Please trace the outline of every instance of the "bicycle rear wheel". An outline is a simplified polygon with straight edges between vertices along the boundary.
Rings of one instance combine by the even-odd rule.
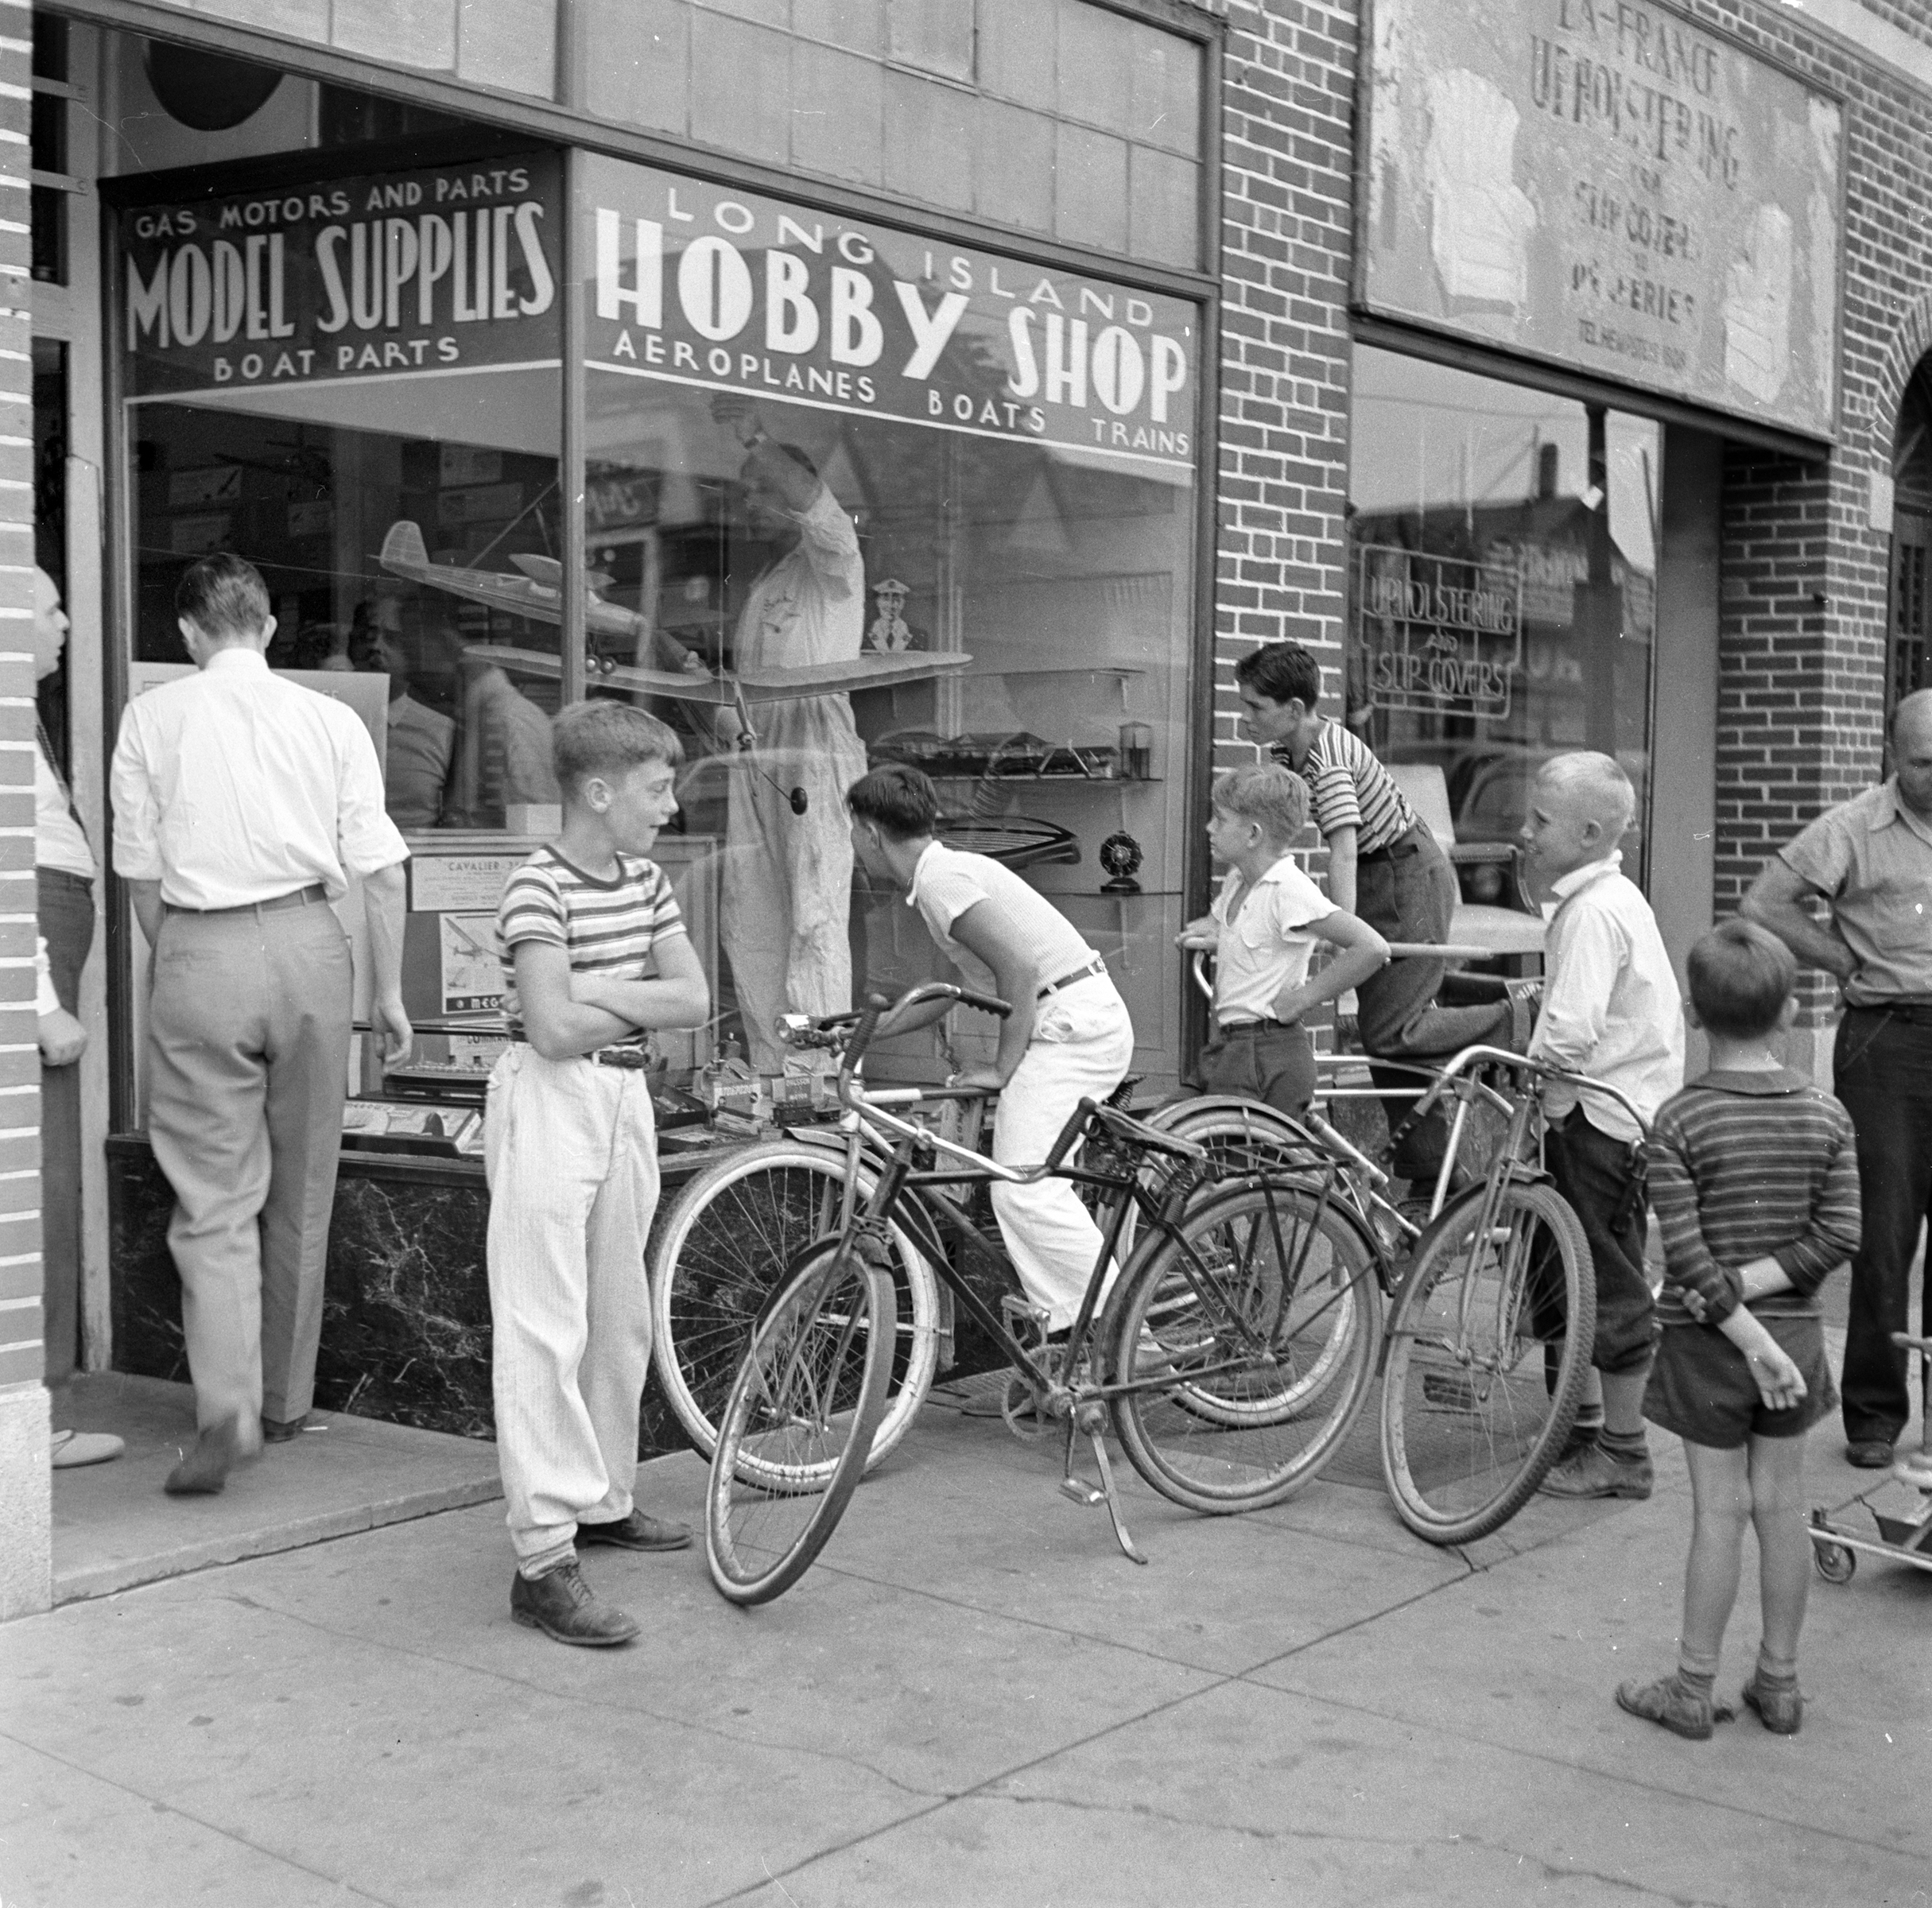
[[[1278,1503],[1313,1477],[1346,1437],[1364,1401],[1372,1376],[1383,1303],[1372,1253],[1348,1218],[1305,1187],[1262,1178],[1207,1198],[1187,1214],[1177,1235],[1151,1242],[1128,1270],[1114,1312],[1111,1367],[1115,1384],[1145,1385],[1111,1399],[1115,1428],[1131,1462],[1149,1483],[1172,1500],[1205,1513],[1228,1513]]]
[[[1382,1396],[1381,1446],[1384,1479],[1399,1516],[1416,1534],[1441,1545],[1468,1542],[1500,1528],[1528,1500],[1559,1452],[1575,1420],[1595,1327],[1595,1283],[1589,1244],[1573,1211],[1549,1185],[1526,1181],[1505,1185],[1491,1227],[1480,1227],[1488,1189],[1477,1189],[1445,1213],[1423,1241],[1391,1312]]]
[[[877,1243],[863,1238],[848,1246],[836,1239],[807,1257],[761,1317],[724,1406],[707,1487],[706,1550],[713,1582],[727,1599],[746,1606],[770,1601],[794,1584],[822,1549],[856,1487],[885,1405],[891,1361],[893,1282]]]
[[[838,1232],[847,1165],[841,1151],[781,1138],[751,1147],[705,1169],[688,1184],[656,1230],[650,1262],[654,1365],[665,1395],[697,1449],[708,1458],[716,1449],[718,1421],[762,1305],[809,1247]],[[902,1439],[930,1385],[937,1359],[939,1308],[936,1278],[906,1231],[893,1223],[885,1235],[895,1293],[896,1335],[886,1414],[874,1439],[868,1464],[879,1464]],[[878,1184],[875,1170],[862,1165],[858,1191],[860,1201],[868,1200]]]

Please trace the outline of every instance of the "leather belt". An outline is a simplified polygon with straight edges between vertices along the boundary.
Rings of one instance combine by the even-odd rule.
[[[320,882],[256,903],[206,909],[184,907],[170,903],[164,904],[165,913],[205,917],[270,913],[327,902],[326,887]]]
[[[615,1045],[598,1049],[576,1057],[589,1061],[593,1065],[627,1070],[649,1070],[654,1062],[649,1048],[636,1045]],[[516,1034],[508,1036],[512,1044],[530,1044],[527,1034]]]
[[[1374,851],[1358,855],[1358,864],[1389,862],[1409,858],[1421,851],[1422,824],[1418,822],[1391,842]]]
[[[1035,998],[1042,1000],[1052,995],[1091,978],[1104,975],[1107,971],[1104,961],[1096,954],[1083,966],[1041,987]]]
[[[1258,1018],[1240,1019],[1221,1022],[1217,1030],[1220,1035],[1243,1032],[1252,1033],[1284,1028],[1289,1024],[1271,1016]]]
[[[1882,1015],[1908,1025],[1932,1026],[1932,1002],[1915,999],[1868,1003],[1846,1003],[1846,1012]]]

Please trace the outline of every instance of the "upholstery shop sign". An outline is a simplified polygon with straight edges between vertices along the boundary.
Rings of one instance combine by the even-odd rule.
[[[122,213],[123,332],[135,394],[425,374],[558,359],[557,292],[561,254],[561,168],[554,154],[533,155],[326,181],[310,187],[132,208]]]
[[[1358,266],[1360,300],[1382,313],[1821,438],[1836,429],[1844,108],[1732,39],[1652,0],[1375,0],[1366,161],[1368,188]]]
[[[592,367],[1000,438],[1077,447],[1092,453],[1165,465],[1182,482],[1193,463],[1199,332],[1197,308],[1188,303],[597,157],[586,161],[587,356]]]

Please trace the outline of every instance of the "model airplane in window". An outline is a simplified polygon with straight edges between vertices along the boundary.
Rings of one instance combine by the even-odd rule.
[[[593,665],[598,681],[614,688],[735,710],[742,724],[740,747],[750,747],[755,735],[748,710],[757,704],[937,678],[962,670],[972,659],[965,653],[870,653],[829,663],[712,673],[692,655],[681,670],[661,669],[603,659]],[[555,558],[513,553],[520,574],[469,568],[430,561],[421,528],[412,520],[394,522],[386,535],[377,560],[391,575],[530,621],[561,626],[563,618],[563,565]],[[588,635],[642,645],[652,634],[649,619],[604,599],[598,592],[612,580],[605,572],[592,572],[586,577],[585,625]],[[561,658],[553,653],[491,643],[468,645],[466,653],[517,674],[556,679],[561,673]]]

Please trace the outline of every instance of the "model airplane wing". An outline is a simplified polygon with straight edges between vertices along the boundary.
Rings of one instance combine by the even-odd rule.
[[[526,554],[512,555],[522,575],[471,568],[430,561],[420,526],[411,520],[402,520],[390,525],[376,560],[390,574],[531,621],[559,626],[562,621],[562,566],[556,559]],[[606,572],[590,572],[586,608],[587,626],[599,634],[623,637],[646,634],[644,619],[596,596],[594,590],[611,580]]]
[[[734,680],[692,672],[671,672],[619,664],[607,670],[593,671],[588,680],[599,688],[609,687],[723,708],[736,706],[738,697]],[[511,675],[556,681],[561,676],[561,660],[554,653],[493,643],[466,644],[464,653],[467,659],[496,665]]]
[[[892,654],[867,654],[840,661],[789,668],[762,667],[736,672],[735,679],[747,704],[755,704],[812,696],[827,695],[933,678],[956,673],[972,661],[967,653],[902,653]]]

